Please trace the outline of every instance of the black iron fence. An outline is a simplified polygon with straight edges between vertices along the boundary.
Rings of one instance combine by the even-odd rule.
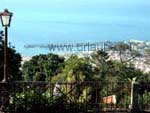
[[[131,83],[127,83],[121,82],[117,83],[96,81],[77,82],[71,83],[61,83],[39,82],[21,82],[17,81],[19,82],[4,83],[0,83],[0,96],[1,94],[0,101],[1,111],[13,113],[48,113],[88,113],[111,112],[132,112],[132,107],[133,109],[135,105],[136,107],[136,112],[146,111],[150,110],[150,96],[149,83],[144,83],[141,85],[136,85],[135,83],[135,87],[132,91],[137,92],[132,95],[131,92]]]

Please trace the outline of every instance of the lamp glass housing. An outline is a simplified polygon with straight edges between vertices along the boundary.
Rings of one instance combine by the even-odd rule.
[[[8,16],[1,16],[2,24],[4,26],[10,26],[10,18],[12,17]]]
[[[3,10],[5,11],[0,14],[1,22],[3,27],[9,27],[11,22],[12,13],[7,10]]]

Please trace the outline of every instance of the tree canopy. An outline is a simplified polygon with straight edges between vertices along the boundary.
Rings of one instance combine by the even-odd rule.
[[[78,56],[74,55],[72,55],[65,63],[64,67],[61,73],[59,73],[56,77],[55,75],[52,79],[52,82],[72,82],[81,81],[85,81],[92,80],[93,78],[93,73],[92,68],[87,59],[83,58],[79,58]]]
[[[53,76],[58,74],[59,73],[60,73],[62,66],[63,68],[64,61],[64,57],[59,57],[58,55],[50,54],[52,53],[45,55],[44,54],[33,56],[31,60],[25,62],[22,67],[22,71],[24,79],[24,80],[31,81],[41,81],[50,80]]]

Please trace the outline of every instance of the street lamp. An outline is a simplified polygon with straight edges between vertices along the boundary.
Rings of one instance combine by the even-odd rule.
[[[4,12],[1,12],[0,15],[2,25],[5,29],[5,33],[4,48],[4,71],[3,80],[1,81],[6,82],[7,82],[7,50],[8,36],[7,38],[8,34],[7,30],[8,32],[8,29],[9,25],[10,27],[11,19],[13,14],[12,13],[7,10],[9,9],[5,9]]]

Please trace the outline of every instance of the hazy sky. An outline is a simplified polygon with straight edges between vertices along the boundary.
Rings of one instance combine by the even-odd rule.
[[[84,42],[104,41],[106,40],[119,41],[133,39],[146,40],[150,40],[150,1],[148,0],[10,0],[0,0],[0,11],[3,11],[4,8],[8,8],[12,12],[14,13],[12,20],[11,26],[9,30],[9,41],[16,47],[17,51],[24,55],[32,55],[34,54],[48,52],[48,50],[36,49],[28,49],[24,48],[24,45],[29,44],[38,44],[61,43]],[[0,27],[1,31],[4,28]]]

